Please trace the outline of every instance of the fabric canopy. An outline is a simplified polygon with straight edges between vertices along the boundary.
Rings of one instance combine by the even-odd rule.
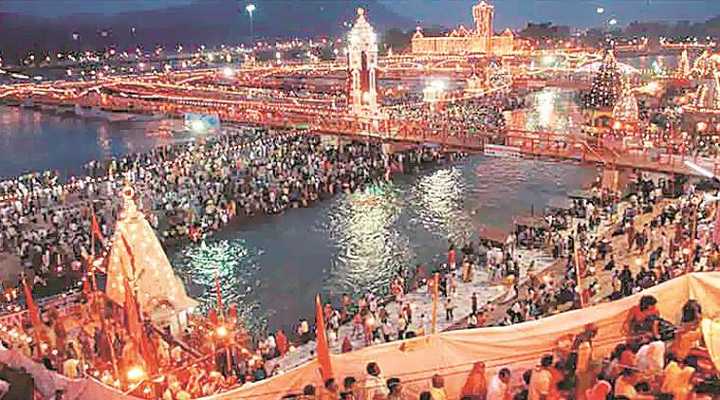
[[[531,321],[506,327],[494,327],[455,331],[374,346],[345,354],[331,355],[334,377],[340,381],[347,376],[353,376],[360,381],[364,380],[366,364],[375,361],[380,367],[385,378],[399,377],[407,393],[418,393],[429,388],[431,376],[437,373],[445,376],[445,386],[450,399],[457,397],[474,362],[485,361],[488,375],[496,373],[500,367],[510,367],[514,378],[519,380],[523,370],[536,364],[541,356],[556,349],[558,341],[562,338],[580,333],[586,324],[594,323],[599,332],[594,341],[596,355],[606,355],[617,343],[624,341],[623,330],[630,308],[637,304],[641,295],[650,294],[658,299],[658,309],[663,317],[672,321],[679,321],[682,307],[688,299],[695,299],[701,304],[704,316],[715,316],[720,309],[720,272],[707,272],[685,275],[621,300],[563,313],[536,321]],[[284,394],[300,392],[306,384],[322,385],[317,361],[313,360],[284,374],[239,388],[207,399],[280,399]],[[53,381],[68,387],[67,399],[120,399],[128,397],[116,392],[109,394],[110,389],[94,381],[71,381],[59,376]],[[720,354],[720,343],[716,345],[717,338],[707,337],[712,354]],[[1,351],[0,361],[10,358],[11,351]],[[42,375],[53,374],[40,367],[33,370]]]

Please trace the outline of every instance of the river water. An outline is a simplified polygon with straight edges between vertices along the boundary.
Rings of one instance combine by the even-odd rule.
[[[208,305],[215,301],[215,276],[219,275],[225,303],[237,302],[249,325],[288,328],[301,316],[312,318],[315,293],[336,298],[343,293],[384,292],[394,272],[401,266],[436,265],[445,257],[449,239],[460,245],[476,236],[481,227],[509,228],[514,217],[542,211],[550,199],[586,185],[596,176],[596,168],[569,163],[472,156],[457,163],[429,168],[362,193],[344,194],[306,209],[292,209],[281,215],[255,218],[230,224],[204,243],[168,249],[172,263],[185,279],[190,293]],[[105,158],[146,149],[175,140],[167,134],[178,122],[170,121],[109,123],[16,108],[0,108],[0,176],[7,177],[33,170],[54,169],[69,173],[80,172],[83,164],[94,158]],[[510,117],[510,124],[532,129],[572,129],[579,121],[573,93],[548,89],[531,95],[531,110]]]
[[[83,119],[71,114],[58,114],[54,112],[0,106],[0,179],[19,175],[31,171],[58,170],[62,175],[83,173],[82,166],[93,159],[105,159],[135,152],[145,151],[155,146],[171,143],[175,140],[170,133],[180,122],[172,120],[165,120],[142,122],[125,122],[111,123],[107,121]]]

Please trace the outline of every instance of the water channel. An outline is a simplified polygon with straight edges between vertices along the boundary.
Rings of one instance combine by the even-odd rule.
[[[542,211],[550,199],[586,185],[596,176],[595,167],[568,163],[488,157],[477,154],[455,164],[425,169],[416,174],[401,177],[367,192],[341,195],[307,209],[294,209],[277,216],[256,218],[230,224],[204,243],[168,249],[173,266],[186,278],[191,294],[208,304],[214,302],[214,278],[219,273],[225,302],[238,302],[250,326],[288,327],[301,316],[312,317],[314,294],[319,293],[336,299],[343,293],[383,292],[396,269],[417,264],[436,265],[445,257],[449,239],[459,244],[474,238],[482,227],[508,228],[516,216]],[[7,177],[33,170],[54,169],[70,173],[80,173],[83,164],[94,158],[105,158],[143,150],[175,140],[168,134],[178,122],[172,121],[110,123],[17,108],[0,108],[0,176]],[[529,111],[510,117],[510,124],[520,124],[529,129],[571,129],[579,122],[574,93],[547,89],[529,96]]]

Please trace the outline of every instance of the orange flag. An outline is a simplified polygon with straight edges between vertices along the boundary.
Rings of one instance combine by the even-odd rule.
[[[91,227],[92,234],[96,235],[95,236],[101,243],[104,242],[104,238],[97,220],[95,213],[93,212],[92,216]]]
[[[324,382],[333,377],[331,362],[330,357],[330,352],[326,334],[325,323],[321,301],[319,293],[316,297],[316,347],[317,356],[320,367],[320,373]]]
[[[125,305],[127,332],[134,342],[139,353],[144,360],[149,372],[156,372],[156,366],[154,354],[151,350],[152,348],[144,332],[142,321],[135,298],[127,278],[124,277]]]
[[[42,323],[39,310],[33,299],[30,287],[28,285],[26,279],[22,279],[24,293],[27,307],[29,315],[33,328],[33,329],[36,334],[36,338],[38,338],[41,331]]]
[[[82,293],[87,297],[91,296],[92,291],[89,280],[89,278],[87,275],[82,277]]]

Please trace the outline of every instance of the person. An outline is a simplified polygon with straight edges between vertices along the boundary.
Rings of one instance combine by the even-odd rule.
[[[316,390],[314,385],[308,384],[303,389],[303,393],[302,398],[305,399],[309,400],[317,398],[316,397]]]
[[[461,394],[464,397],[474,400],[485,400],[487,392],[487,384],[485,374],[485,364],[482,362],[476,362],[473,366],[462,389]]]
[[[648,395],[642,395],[637,392],[635,386],[638,382],[638,376],[637,371],[631,368],[625,368],[620,377],[616,379],[614,390],[614,395],[616,399],[619,396],[623,396],[631,400],[650,400],[654,399],[654,396]]]
[[[641,346],[636,355],[636,359],[637,369],[646,375],[656,376],[661,373],[664,365],[665,353],[665,343],[659,339]]]
[[[324,390],[321,391],[319,398],[321,400],[339,400],[339,389],[334,378],[330,378],[325,381],[324,386]]]
[[[471,313],[468,317],[467,322],[467,327],[468,329],[472,329],[477,328],[478,324],[478,322],[477,317],[475,313]]]
[[[432,395],[429,391],[423,391],[425,392],[421,392],[419,396],[419,400],[433,400]]]
[[[432,400],[448,400],[447,394],[445,390],[443,377],[438,374],[432,375],[431,383],[431,387],[430,392]]]
[[[478,305],[478,298],[476,293],[474,291],[471,297],[471,308],[472,314],[476,314],[477,313]]]
[[[532,370],[528,392],[528,400],[543,400],[547,399],[551,389],[552,375],[549,369],[552,367],[553,361],[553,355],[544,355],[542,358],[539,366]]]
[[[511,378],[511,371],[507,368],[502,368],[491,380],[487,392],[486,400],[511,400],[512,396],[509,383]]]
[[[453,312],[454,308],[455,307],[451,296],[447,296],[445,304],[446,316],[446,321],[452,321],[454,318]]]
[[[361,398],[357,395],[356,380],[353,376],[347,376],[343,381],[343,390],[340,394],[341,399],[346,400],[358,400]]]
[[[649,332],[652,330],[652,321],[659,317],[659,313],[656,307],[657,300],[654,296],[646,295],[640,298],[639,304],[633,307],[630,311],[630,319],[629,324],[630,332],[635,334]]]
[[[353,350],[352,345],[348,336],[345,336],[342,343],[341,348],[341,352],[343,353],[347,353],[352,351]]]
[[[576,355],[577,355],[575,372],[576,376],[576,397],[581,398],[584,394],[592,385],[594,374],[592,369],[593,349],[592,339],[597,335],[598,328],[594,324],[590,323],[585,326],[583,331],[575,337],[572,346]]]
[[[287,352],[289,349],[289,345],[288,340],[283,330],[279,329],[276,333],[275,337],[276,345],[277,350],[280,356],[284,356]]]
[[[682,361],[671,360],[665,368],[661,385],[661,392],[672,394],[674,400],[685,400],[689,399],[693,389],[692,380],[693,375],[696,369]]]
[[[585,391],[585,400],[605,400],[611,391],[612,387],[608,381],[602,373],[598,378],[597,382],[590,388]]]
[[[385,379],[382,377],[380,367],[374,362],[369,362],[366,367],[367,376],[364,387],[365,400],[375,400],[376,397],[386,397],[389,393],[386,384]]]
[[[388,397],[387,395],[387,400],[402,400],[402,387],[400,379],[394,377],[387,380],[387,385],[389,392]]]

